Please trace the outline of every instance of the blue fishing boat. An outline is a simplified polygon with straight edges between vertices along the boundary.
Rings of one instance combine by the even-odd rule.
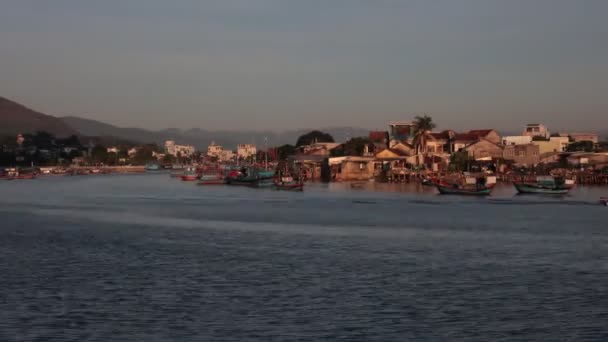
[[[269,171],[250,167],[248,168],[243,168],[239,171],[234,171],[228,174],[225,180],[226,184],[233,185],[240,185],[253,186],[260,185],[261,188],[265,185],[267,180],[273,181],[274,176],[274,171]]]
[[[536,182],[515,182],[513,183],[515,187],[520,194],[567,194],[574,186],[574,181],[564,179],[563,177],[541,176],[542,177],[537,177]]]
[[[148,171],[160,171],[162,169],[160,165],[161,164],[155,163],[147,163],[145,166],[145,170]]]
[[[496,183],[496,177],[492,176],[488,177],[484,175],[475,177],[471,176],[467,176],[459,181],[450,183],[446,182],[439,182],[435,184],[440,194],[445,195],[456,195],[479,196],[485,196],[490,195]]]

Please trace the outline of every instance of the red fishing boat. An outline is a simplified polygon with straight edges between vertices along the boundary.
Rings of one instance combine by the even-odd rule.
[[[182,181],[195,181],[197,180],[199,176],[195,168],[193,167],[188,167],[180,177]]]
[[[37,178],[35,173],[26,173],[24,174],[17,174],[11,177],[11,179],[22,180],[29,180]]]

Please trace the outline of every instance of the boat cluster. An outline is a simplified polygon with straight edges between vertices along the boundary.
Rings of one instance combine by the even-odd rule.
[[[287,172],[274,171],[259,167],[250,166],[246,167],[207,167],[198,168],[194,167],[187,167],[180,171],[171,173],[171,177],[181,179],[182,181],[195,182],[199,185],[222,185],[247,186],[257,188],[272,188],[278,190],[299,191],[303,191],[304,185],[303,181],[294,178]]]
[[[467,174],[461,177],[446,179],[423,179],[422,184],[436,187],[440,194],[451,194],[481,196],[490,195],[496,184],[496,177],[482,174],[476,175]],[[533,181],[520,181],[512,182],[519,194],[567,194],[570,190],[574,188],[574,181],[563,177],[547,176],[539,176]]]

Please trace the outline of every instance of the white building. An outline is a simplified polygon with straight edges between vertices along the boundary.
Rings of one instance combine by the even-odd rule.
[[[547,139],[550,137],[550,133],[546,126],[545,126],[541,124],[528,124],[525,129],[522,135],[526,136],[535,137],[541,137]]]
[[[207,156],[212,157],[217,157],[218,159],[220,158],[223,151],[223,147],[212,142],[211,145],[208,146],[207,152]]]
[[[532,136],[529,136],[524,135],[520,136],[506,136],[502,137],[502,141],[503,145],[507,146],[510,145],[523,145],[530,144],[532,141]]]
[[[132,147],[134,148],[130,148],[127,153],[130,158],[136,155],[138,150],[140,149],[137,147]]]
[[[118,153],[119,151],[120,150],[116,147],[108,147],[107,149],[107,153]]]
[[[219,161],[224,162],[229,162],[233,161],[235,157],[235,153],[231,150],[224,150],[220,153],[219,157]]]
[[[251,144],[239,144],[237,147],[237,154],[238,158],[242,159],[246,159],[252,156],[255,156],[257,152],[257,149],[255,145]]]
[[[194,146],[190,145],[179,145],[174,142],[176,141],[172,141],[170,140],[165,142],[165,151],[166,153],[171,155],[176,156],[179,154],[183,157],[190,157],[195,153],[195,149]]]

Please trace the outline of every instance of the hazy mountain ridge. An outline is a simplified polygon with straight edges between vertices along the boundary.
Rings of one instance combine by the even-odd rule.
[[[210,143],[214,142],[229,148],[235,148],[237,144],[246,143],[253,143],[261,147],[267,138],[268,146],[276,146],[286,144],[294,144],[299,136],[314,129],[300,129],[281,132],[267,131],[234,131],[222,130],[214,131],[197,128],[183,130],[172,128],[156,131],[134,128],[123,128],[90,119],[69,116],[60,118],[68,124],[83,134],[89,136],[110,136],[142,143],[153,143],[162,144],[166,140],[173,140],[181,144],[190,144],[200,149],[205,149]],[[319,129],[332,135],[336,141],[341,142],[353,137],[368,135],[369,130],[360,128],[341,127]]]
[[[78,134],[77,130],[73,128],[63,120],[53,116],[41,113],[6,98],[0,96],[0,134],[5,135],[15,135],[21,133],[34,133],[37,131],[46,131],[58,137],[66,137],[70,135]]]

